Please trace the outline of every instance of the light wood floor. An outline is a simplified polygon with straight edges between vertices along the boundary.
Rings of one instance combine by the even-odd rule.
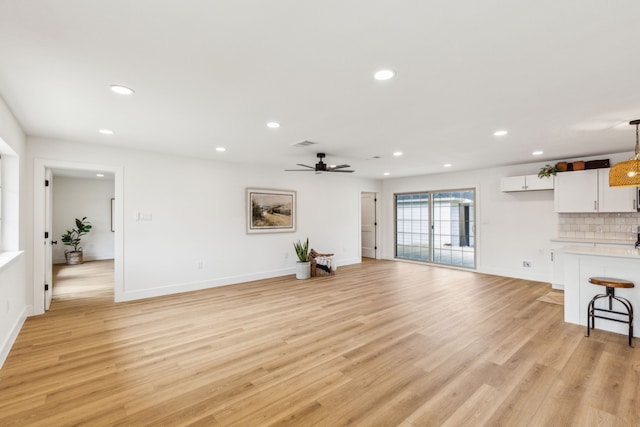
[[[563,323],[563,306],[535,301],[551,289],[548,284],[391,261],[371,261],[339,269],[336,275],[297,282],[292,276],[114,305],[109,261],[59,268],[50,312],[27,320],[0,374],[0,425],[132,425],[263,426],[267,425],[484,426],[635,426],[640,424],[640,350],[627,347],[625,336],[599,331],[585,339],[583,327]]]

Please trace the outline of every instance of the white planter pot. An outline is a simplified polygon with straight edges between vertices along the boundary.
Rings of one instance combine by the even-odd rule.
[[[299,260],[296,264],[296,279],[309,279],[310,277],[310,262],[301,262]]]

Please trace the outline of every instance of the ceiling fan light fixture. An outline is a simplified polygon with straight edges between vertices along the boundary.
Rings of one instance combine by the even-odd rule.
[[[609,187],[631,187],[640,186],[640,144],[639,131],[640,119],[636,119],[628,123],[636,126],[636,135],[635,154],[629,160],[617,163],[610,169],[609,176]]]
[[[296,164],[307,169],[287,169],[284,171],[313,171],[317,174],[324,172],[331,172],[352,173],[356,171],[352,170],[345,169],[351,167],[350,165],[346,164],[337,165],[329,164],[329,165],[322,160],[326,157],[326,153],[317,153],[318,162],[313,166],[302,164]]]

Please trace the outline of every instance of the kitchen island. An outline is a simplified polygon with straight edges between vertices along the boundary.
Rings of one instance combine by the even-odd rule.
[[[616,289],[616,295],[628,299],[633,306],[637,317],[640,313],[640,250],[630,247],[564,246],[561,250],[563,254],[564,282],[564,317],[566,322],[584,325],[586,332],[587,318],[587,310],[589,302],[596,294],[606,294],[606,289],[601,286],[594,285],[588,282],[590,277],[609,277],[627,280],[635,283],[636,288],[626,289]],[[628,335],[628,325],[604,319],[596,319],[595,324],[596,329],[605,330]],[[601,299],[596,303],[596,307],[607,308],[608,299]],[[634,336],[638,337],[640,328],[634,327]],[[614,310],[622,311],[618,305],[614,301]],[[634,318],[634,325],[638,322]]]

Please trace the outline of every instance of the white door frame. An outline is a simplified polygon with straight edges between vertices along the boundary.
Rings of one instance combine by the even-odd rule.
[[[49,184],[44,186],[45,199],[44,210],[45,230],[46,234],[44,238],[44,282],[46,288],[44,292],[45,300],[45,311],[49,310],[52,298],[53,289],[52,270],[52,242],[53,238],[52,231],[53,230],[52,223],[52,194],[53,178],[51,169],[47,168],[45,171],[45,179]]]
[[[33,272],[33,301],[32,315],[44,314],[44,284],[43,280],[45,276],[44,268],[45,250],[43,243],[45,229],[45,189],[44,185],[46,168],[102,172],[109,172],[114,174],[115,207],[114,218],[115,230],[114,253],[114,287],[115,301],[121,301],[124,293],[124,232],[123,228],[124,220],[124,192],[123,167],[119,166],[82,163],[44,159],[34,159],[34,210],[33,214],[34,234],[33,245],[34,249]]]

